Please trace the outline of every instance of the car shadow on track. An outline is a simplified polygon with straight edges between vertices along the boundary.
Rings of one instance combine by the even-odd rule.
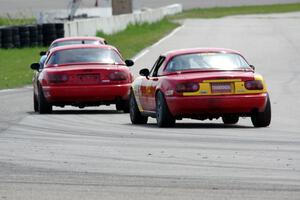
[[[86,115],[86,114],[90,115],[103,114],[128,114],[123,112],[114,110],[55,110],[50,114],[46,114],[49,115],[53,115],[57,114],[62,115],[74,115],[72,114],[81,115]],[[31,111],[32,112],[27,112],[28,114],[33,115],[40,115],[39,113]]]
[[[252,126],[248,126],[236,124],[234,125],[228,125],[220,123],[176,123],[174,127],[167,127],[170,129],[248,129],[255,128]],[[136,126],[148,128],[159,128],[155,123],[147,123],[149,124],[138,125],[128,124],[126,125],[132,126]],[[164,129],[165,128],[160,128],[162,129]]]

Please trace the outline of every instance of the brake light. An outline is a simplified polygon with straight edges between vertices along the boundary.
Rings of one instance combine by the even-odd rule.
[[[180,83],[176,85],[176,92],[180,93],[187,92],[195,92],[199,90],[199,84],[197,83]]]
[[[245,84],[245,88],[249,90],[263,90],[264,87],[262,81],[258,80],[254,80],[252,81],[246,81]]]
[[[68,80],[68,75],[64,74],[48,74],[47,76],[47,80],[51,83],[60,83],[67,82]]]
[[[112,81],[123,81],[128,79],[128,77],[127,73],[119,71],[115,71],[117,72],[114,72],[108,75],[108,78]]]

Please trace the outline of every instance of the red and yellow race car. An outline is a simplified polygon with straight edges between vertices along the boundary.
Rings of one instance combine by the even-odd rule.
[[[224,124],[236,124],[240,117],[251,117],[252,122],[255,127],[264,127],[269,126],[271,119],[271,109],[270,100],[264,80],[262,76],[254,72],[254,66],[248,64],[244,57],[238,52],[233,50],[216,48],[199,48],[195,49],[187,49],[168,52],[159,56],[150,72],[147,68],[140,70],[140,76],[132,84],[130,99],[130,117],[133,124],[146,124],[149,116],[156,118],[158,127],[170,127],[175,125],[176,120],[180,120],[183,118],[189,118],[202,120],[222,118]]]
[[[63,107],[67,104],[81,108],[88,106],[94,106],[116,104],[116,108],[125,112],[129,112],[129,97],[131,84],[133,80],[133,76],[129,70],[128,66],[135,64],[130,60],[124,60],[119,52],[115,47],[107,45],[71,45],[52,48],[49,52],[44,67],[41,67],[39,63],[33,63],[30,67],[36,71],[33,81],[34,91],[33,95],[34,109],[40,113],[51,113],[53,105]]]

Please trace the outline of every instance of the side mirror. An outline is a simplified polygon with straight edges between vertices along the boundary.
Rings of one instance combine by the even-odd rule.
[[[250,66],[253,70],[254,72],[255,70],[255,66],[254,65],[250,65]]]
[[[145,68],[143,69],[141,69],[139,73],[142,77],[143,76],[147,77],[151,74],[150,73],[149,69]]]
[[[40,56],[46,55],[48,53],[45,51],[41,51],[40,54]]]
[[[40,64],[38,63],[32,63],[34,64],[30,64],[32,65],[30,66],[32,70],[34,70],[38,71],[40,68]]]
[[[125,60],[126,66],[128,66],[129,67],[134,65],[134,61],[130,60]]]

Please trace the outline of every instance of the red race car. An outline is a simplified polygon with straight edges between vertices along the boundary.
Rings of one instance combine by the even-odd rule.
[[[266,86],[262,76],[254,72],[254,66],[250,65],[240,53],[232,50],[226,49],[211,48],[203,49],[188,49],[172,51],[159,56],[151,70],[145,69],[140,70],[140,76],[132,84],[130,99],[130,117],[133,124],[146,124],[149,116],[156,118],[158,127],[170,127],[175,125],[176,120],[180,120],[183,118],[189,118],[202,120],[211,119],[209,120],[221,118],[225,124],[236,124],[240,117],[251,117],[252,122],[255,127],[265,127],[269,125],[271,121],[271,108],[270,101]]]
[[[41,55],[40,61],[40,65],[44,66],[44,63],[46,60],[50,50],[55,47],[68,45],[85,44],[96,44],[103,45],[107,44],[106,40],[104,38],[98,37],[92,37],[78,36],[76,37],[66,37],[57,39],[52,42],[47,52],[43,51],[40,52],[40,57]]]
[[[133,77],[129,70],[128,66],[135,64],[130,60],[123,61],[122,57],[116,48],[106,45],[72,45],[53,48],[50,51],[44,66],[44,68],[40,68],[39,63],[32,63],[31,68],[37,71],[33,79],[34,91],[33,99],[34,101],[34,110],[40,113],[52,113],[52,106],[58,106],[63,107],[67,104],[81,108],[88,106],[94,106],[116,104],[117,110],[129,111],[129,106],[128,102],[131,84],[133,80]]]

